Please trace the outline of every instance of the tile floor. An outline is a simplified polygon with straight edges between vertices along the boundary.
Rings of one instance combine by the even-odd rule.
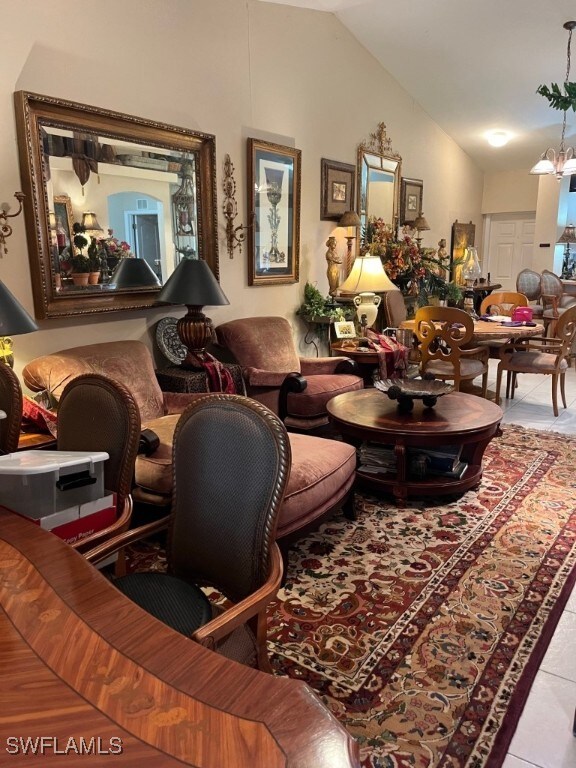
[[[576,588],[568,601],[535,679],[502,768],[576,768],[576,738],[571,734],[576,704]],[[519,377],[514,400],[502,400],[504,415],[503,423],[517,423],[526,427],[576,435],[576,372],[573,366],[566,376],[566,388],[567,410],[562,407],[559,394],[559,416],[555,418],[552,410],[550,376],[524,375]],[[497,360],[490,360],[490,388],[494,389]]]

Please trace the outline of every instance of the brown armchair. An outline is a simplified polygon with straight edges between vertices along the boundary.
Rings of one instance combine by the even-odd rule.
[[[283,317],[254,317],[230,321],[216,327],[217,343],[227,350],[243,368],[248,395],[268,406],[273,412],[277,414],[288,428],[303,431],[318,429],[328,423],[326,404],[331,398],[341,393],[363,388],[363,379],[357,374],[358,366],[347,357],[306,358],[298,356],[289,322]]]
[[[151,353],[145,345],[137,341],[115,341],[68,349],[38,358],[27,364],[23,371],[23,380],[32,391],[49,390],[58,401],[66,383],[80,374],[98,372],[120,382],[131,392],[140,412],[142,426],[152,429],[160,439],[159,447],[150,455],[140,455],[136,457],[133,497],[141,510],[145,510],[144,503],[150,504],[153,514],[166,513],[170,505],[173,485],[172,466],[172,445],[174,432],[181,412],[203,394],[163,393],[157,384]],[[321,519],[351,500],[351,491],[355,476],[356,460],[355,449],[346,443],[306,434],[291,433],[289,437],[292,449],[292,467],[278,525],[277,536],[285,541],[317,523]]]
[[[9,366],[4,363],[0,362],[0,410],[5,412],[6,418],[0,419],[0,454],[8,454],[16,451],[18,446],[20,433],[22,413],[22,391],[17,377]]]
[[[168,573],[150,572],[133,573],[116,580],[115,585],[126,595],[161,621],[196,641],[235,660],[271,672],[266,649],[266,605],[275,597],[282,575],[282,567],[275,536],[278,517],[290,470],[291,452],[286,430],[278,418],[262,405],[246,397],[210,394],[189,407],[179,419],[173,442],[174,490],[167,548]],[[119,548],[158,529],[158,523],[132,530],[87,554],[88,559],[97,562]],[[199,586],[215,587],[228,601],[224,606],[211,602]]]
[[[489,369],[488,364],[489,350],[485,347],[469,347],[474,331],[474,322],[467,312],[454,308],[426,306],[417,310],[415,317],[415,332],[418,339],[421,358],[421,373],[434,374],[435,378],[454,381],[455,390],[459,390],[462,381],[471,380],[482,375],[482,397],[486,397],[488,374]]]

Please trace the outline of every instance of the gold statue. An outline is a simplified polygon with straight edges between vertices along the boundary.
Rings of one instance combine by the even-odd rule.
[[[338,289],[340,281],[340,266],[342,263],[342,259],[338,254],[336,250],[336,239],[334,236],[330,236],[326,242],[327,249],[326,258],[328,264],[327,271],[327,275],[329,286],[329,293],[332,297],[335,295]]]

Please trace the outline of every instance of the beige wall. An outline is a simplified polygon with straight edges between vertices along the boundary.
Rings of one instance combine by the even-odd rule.
[[[536,211],[538,199],[538,177],[530,175],[526,169],[521,171],[509,171],[497,173],[486,174],[484,181],[484,187],[482,203],[482,214],[488,214],[526,212]]]
[[[1,200],[7,200],[20,187],[12,96],[15,90],[27,90],[94,105],[215,134],[217,150],[221,283],[231,305],[207,310],[215,323],[248,315],[282,314],[291,320],[299,334],[303,330],[294,314],[301,301],[305,280],[315,281],[322,292],[327,292],[325,240],[335,233],[341,254],[345,252],[344,232],[319,219],[321,157],[354,164],[357,144],[385,121],[394,149],[403,156],[402,174],[424,180],[423,208],[432,231],[425,233],[423,244],[434,247],[442,236],[450,242],[452,221],[474,221],[480,233],[483,177],[479,169],[330,14],[244,0],[121,0],[65,0],[19,0],[4,7],[2,25],[0,105],[4,116],[0,123]],[[223,237],[221,177],[224,154],[229,153],[235,166],[241,217],[245,223],[246,137],[270,139],[302,149],[302,184],[300,284],[283,286],[248,287],[246,253],[228,258]],[[41,321],[41,331],[16,339],[16,370],[37,354],[71,346],[116,338],[138,338],[152,344],[152,327],[165,314],[182,314],[178,308],[102,315],[85,319]],[[31,312],[33,308],[23,219],[14,220],[14,234],[8,242],[9,253],[0,261],[0,277]]]

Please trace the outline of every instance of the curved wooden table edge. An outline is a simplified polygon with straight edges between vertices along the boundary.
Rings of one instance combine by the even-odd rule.
[[[347,768],[359,765],[357,744],[305,683],[274,676],[240,665],[204,648],[162,624],[126,598],[86,560],[57,537],[0,506],[0,622],[1,626],[0,663],[3,670],[0,712],[0,739],[40,735],[71,730],[67,735],[100,736],[89,727],[125,738],[125,754],[107,755],[106,764],[145,760],[152,766],[187,764],[204,768],[276,766]],[[83,755],[63,754],[61,765],[70,766],[85,762]]]

